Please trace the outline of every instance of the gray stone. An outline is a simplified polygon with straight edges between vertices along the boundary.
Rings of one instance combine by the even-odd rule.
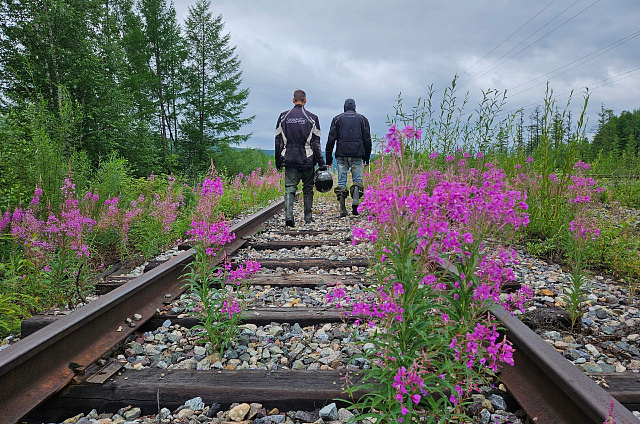
[[[196,346],[193,351],[195,355],[200,356],[206,355],[206,351],[205,347],[200,346]]]
[[[133,408],[123,413],[123,418],[125,418],[125,420],[132,420],[137,418],[141,416],[141,409],[139,408]]]
[[[489,424],[491,420],[491,414],[487,409],[483,409],[480,413],[480,420],[481,424]]]
[[[172,369],[179,369],[196,370],[197,368],[197,363],[198,362],[193,359],[187,359],[183,361],[176,364],[172,365]]]
[[[214,402],[210,407],[210,408],[206,415],[207,417],[212,418],[222,409],[222,406],[218,403]]]
[[[159,413],[157,417],[161,420],[168,419],[171,414],[171,412],[170,410],[166,408],[162,408]]]
[[[332,403],[322,408],[319,412],[319,416],[325,421],[333,421],[337,420],[338,416],[338,412],[337,407],[335,403]]]
[[[488,399],[497,411],[498,410],[505,410],[508,408],[507,407],[506,403],[502,397],[498,395],[493,394],[488,397]]]
[[[604,319],[608,317],[609,315],[606,310],[601,308],[596,311],[596,317],[600,319]]]
[[[492,416],[491,414],[491,423],[494,424],[506,424],[509,422],[507,416],[497,414],[493,414]]]
[[[273,354],[282,354],[284,353],[282,349],[279,346],[275,345],[269,348],[270,353]]]
[[[294,416],[294,419],[305,423],[312,423],[318,420],[320,415],[316,412],[301,411],[297,411]]]
[[[602,368],[598,364],[592,363],[586,363],[581,365],[583,371],[591,373],[600,373],[602,372]]]
[[[263,405],[258,403],[251,403],[249,412],[246,418],[250,420],[257,416],[259,412],[263,409]]]
[[[273,336],[277,337],[281,336],[284,332],[284,330],[282,327],[275,325],[270,327],[269,326],[268,333],[271,334]]]
[[[580,358],[581,358],[580,352],[575,349],[574,349],[571,348],[564,351],[563,354],[565,357],[572,361],[574,361]]]
[[[337,419],[343,423],[346,423],[355,415],[352,413],[348,410],[344,408],[340,408],[338,411]]]
[[[371,350],[375,350],[375,344],[371,343],[366,343],[363,347],[363,349],[365,352]]]
[[[285,423],[287,417],[284,415],[276,414],[278,415],[271,415],[260,418],[254,420],[254,424],[281,424]]]
[[[234,350],[230,348],[225,352],[224,358],[229,359],[238,359],[239,355],[237,354],[239,353]]]
[[[189,408],[195,411],[196,410],[202,410],[205,408],[205,404],[203,402],[201,397],[196,397],[186,401],[184,405]]]
[[[163,322],[162,326],[168,328],[171,326],[171,320],[168,319]]]
[[[161,352],[155,348],[155,346],[150,345],[146,345],[144,348],[144,354],[148,356],[152,356],[160,354]]]
[[[548,337],[552,340],[556,341],[557,340],[562,340],[562,336],[559,332],[555,331],[549,331],[544,333],[544,335]]]

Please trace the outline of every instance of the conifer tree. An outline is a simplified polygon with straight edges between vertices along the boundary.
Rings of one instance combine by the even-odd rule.
[[[186,89],[183,97],[184,103],[184,110],[181,128],[182,136],[179,142],[179,151],[184,168],[190,170],[191,174],[207,170],[210,160],[221,148],[247,139],[249,134],[242,135],[238,133],[241,128],[252,121],[253,117],[242,117],[250,90],[239,88],[242,82],[239,59],[235,53],[235,48],[229,45],[230,34],[223,34],[224,24],[221,15],[213,16],[210,10],[210,0],[197,0],[196,4],[190,8],[185,23],[186,42],[188,53],[186,72]]]

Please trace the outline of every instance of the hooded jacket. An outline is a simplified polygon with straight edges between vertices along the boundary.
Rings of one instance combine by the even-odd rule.
[[[323,166],[325,165],[322,155],[320,144],[320,129],[318,117],[305,109],[303,105],[297,104],[291,109],[281,113],[277,121],[275,137],[275,153],[276,167],[279,168],[283,166],[312,167],[316,164]]]
[[[325,151],[327,160],[327,165],[331,165],[334,145],[336,146],[335,157],[359,157],[363,159],[365,163],[369,161],[372,148],[372,144],[368,119],[362,115],[355,112],[356,106],[354,99],[347,99],[344,104],[344,112],[334,117],[332,121],[327,143]]]

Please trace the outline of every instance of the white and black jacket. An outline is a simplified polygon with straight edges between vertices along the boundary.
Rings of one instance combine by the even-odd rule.
[[[275,156],[277,168],[290,166],[307,167],[313,167],[316,163],[323,167],[325,164],[320,145],[320,127],[318,117],[305,109],[304,106],[296,104],[293,108],[280,114],[277,122],[275,136]]]

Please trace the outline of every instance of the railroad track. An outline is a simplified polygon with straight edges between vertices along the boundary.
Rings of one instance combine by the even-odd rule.
[[[267,370],[217,369],[206,370],[149,368],[141,370],[123,370],[124,362],[117,360],[117,345],[156,328],[170,320],[172,327],[189,328],[196,324],[193,318],[171,312],[172,301],[180,295],[183,283],[180,276],[192,258],[191,251],[187,251],[135,279],[112,279],[101,298],[67,316],[59,317],[37,317],[24,324],[23,333],[32,333],[10,348],[0,351],[0,422],[44,422],[59,421],[92,408],[112,410],[132,404],[141,408],[145,414],[158,413],[158,405],[174,409],[196,395],[223,404],[238,402],[258,402],[281,410],[306,408],[316,409],[335,399],[345,398],[342,389],[344,371],[332,369],[328,364],[321,370]],[[611,392],[621,401],[616,400],[518,320],[496,306],[491,312],[502,321],[507,335],[516,347],[515,366],[501,370],[502,382],[535,423],[603,423],[613,400],[616,423],[638,423],[637,418],[622,404],[634,406],[640,401],[616,384]],[[290,257],[286,259],[261,259],[263,268],[343,270],[331,273],[298,273],[266,272],[251,279],[253,286],[301,290],[325,286],[336,278],[349,285],[367,284],[362,271],[368,264],[364,257],[344,258]],[[237,238],[224,249],[232,256],[241,248],[264,252],[295,248],[304,253],[304,249],[330,246],[338,250],[341,243],[349,243],[348,231],[282,231],[270,240],[253,243],[251,238],[265,222],[282,209],[282,202],[278,202],[233,226]],[[316,305],[301,307],[269,307],[263,305],[249,308],[245,323],[264,327],[276,322],[283,326],[321,326],[342,321],[336,310]]]

